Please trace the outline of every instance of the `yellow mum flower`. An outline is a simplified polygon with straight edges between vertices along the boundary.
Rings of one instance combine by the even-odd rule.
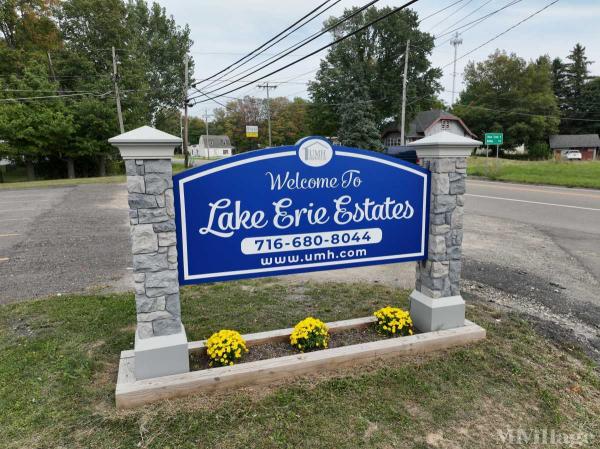
[[[387,306],[374,312],[374,315],[377,320],[375,324],[378,331],[384,335],[393,336],[397,334],[404,336],[413,334],[413,330],[412,321],[408,312],[398,308]]]
[[[308,350],[316,348],[325,347],[329,338],[328,328],[322,321],[312,317],[308,317],[297,324],[294,328],[290,336],[290,344],[300,350]]]
[[[207,354],[211,360],[209,365],[211,366],[215,363],[219,365],[232,365],[242,356],[242,351],[247,352],[245,342],[242,337],[238,332],[231,330],[222,330],[210,336],[206,343],[207,349]]]

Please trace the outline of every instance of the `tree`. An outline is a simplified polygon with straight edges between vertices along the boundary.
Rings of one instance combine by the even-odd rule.
[[[0,4],[0,32],[4,43],[8,48],[15,49],[40,50],[46,51],[58,48],[60,44],[59,32],[50,14],[50,7],[53,1],[35,0],[3,0]]]
[[[201,135],[205,135],[207,127],[205,121],[197,117],[190,117],[189,120],[188,129],[189,139],[190,143],[195,144],[199,143],[200,137]],[[209,125],[209,134],[211,131]]]
[[[568,93],[567,65],[559,58],[555,58],[552,62],[552,80],[554,93],[557,99],[558,105],[561,111],[565,111],[568,107],[567,103]]]
[[[225,108],[219,108],[214,111],[215,119],[210,125],[212,133],[228,135],[237,151],[241,152],[268,146],[267,104],[263,99],[247,96],[242,99],[228,102]],[[311,134],[308,118],[310,103],[303,99],[297,97],[292,101],[284,97],[275,97],[270,100],[272,132],[272,142],[274,146],[289,145],[293,144],[300,138]],[[254,125],[259,127],[259,138],[246,138],[246,125]]]
[[[161,109],[157,112],[155,117],[154,126],[158,129],[167,133],[177,136],[181,134],[182,119],[182,115],[179,109],[175,108],[170,108],[166,107]]]
[[[311,134],[308,121],[307,112],[308,101],[300,98],[295,98],[292,102],[284,97],[278,97],[271,100],[272,134],[273,145],[289,145],[294,143],[301,138]]]
[[[338,137],[341,143],[346,146],[369,149],[379,151],[383,151],[383,146],[381,142],[379,130],[375,122],[375,116],[373,109],[372,102],[366,100],[367,94],[367,89],[362,86],[356,86],[348,93],[347,102],[339,106],[340,125]]]
[[[242,99],[228,102],[225,108],[219,108],[214,111],[213,129],[215,134],[221,134],[229,136],[232,143],[238,151],[246,151],[250,149],[254,149],[260,144],[264,145],[267,140],[265,135],[266,133],[265,118],[262,99],[247,96]],[[259,139],[246,138],[245,130],[246,125],[255,125],[259,126]]]
[[[130,129],[154,121],[159,110],[163,108],[180,108],[183,103],[183,62],[192,45],[189,27],[178,27],[172,17],[167,16],[165,9],[154,3],[150,9],[144,0],[136,0],[125,3],[121,0],[68,0],[62,3],[58,13],[63,39],[68,50],[86,55],[87,59],[94,62],[94,75],[109,78],[112,71],[111,46],[117,47],[120,77],[119,82],[123,95],[122,102],[126,128]],[[193,59],[189,65],[189,76],[193,75]]]
[[[585,112],[589,107],[589,102],[594,98],[587,98],[587,94],[591,92],[586,87],[589,80],[589,71],[588,67],[591,63],[585,54],[585,47],[577,43],[567,58],[570,62],[563,64],[562,73],[554,75],[555,93],[559,99],[561,114],[565,118],[561,123],[561,133],[568,134],[577,134],[585,132],[589,128],[589,124],[582,120],[572,120],[584,118]]]
[[[34,162],[42,160],[65,160],[69,158],[71,149],[70,144],[74,131],[73,116],[64,101],[59,98],[51,98],[46,101],[27,101],[11,100],[17,92],[38,91],[51,91],[57,87],[48,81],[46,68],[42,64],[31,61],[20,77],[13,76],[6,81],[0,81],[0,90],[6,93],[0,95],[3,100],[0,104],[0,140],[7,142],[3,147],[4,155],[17,162],[23,161],[27,167],[27,173],[30,180],[34,179]]]
[[[595,78],[585,84],[582,90],[581,115],[582,120],[577,122],[580,132],[585,133],[600,134],[600,78]]]
[[[418,16],[414,11],[407,9],[399,12],[330,48],[326,57],[322,60],[314,82],[309,84],[309,93],[314,104],[310,109],[311,123],[313,130],[320,134],[334,136],[341,124],[336,105],[346,103],[348,93],[356,86],[366,86],[365,98],[373,102],[371,109],[376,126],[380,126],[386,122],[399,118],[402,92],[403,57],[408,38],[411,42],[407,97],[414,107],[409,111],[411,116],[424,109],[429,109],[430,102],[441,88],[438,81],[442,74],[440,69],[432,68],[428,57],[433,47],[433,36],[418,30]],[[389,7],[379,9],[371,7],[332,30],[332,38],[337,38],[354,30],[391,11]],[[339,19],[331,18],[325,22],[324,27],[330,26]],[[345,16],[358,8],[344,11]]]
[[[549,135],[557,132],[560,120],[557,102],[552,85],[552,71],[550,59],[546,55],[528,63],[514,54],[507,54],[498,50],[484,61],[477,63],[470,62],[466,65],[464,76],[466,87],[453,109],[454,113],[461,117],[475,133],[481,136],[486,132],[504,132],[504,148],[511,148],[523,144],[527,146],[542,142],[547,142]]]
[[[585,48],[581,44],[577,43],[567,58],[571,61],[567,66],[567,73],[570,95],[571,99],[574,99],[581,95],[584,86],[589,78],[589,73],[588,66],[592,64],[585,54]]]
[[[54,107],[66,114],[65,124],[72,123],[72,132],[64,134],[59,148],[42,146],[34,151],[33,147],[20,142],[10,146],[11,151],[23,151],[30,165],[37,160],[66,162],[69,176],[74,176],[76,162],[85,169],[94,165],[103,175],[106,158],[116,156],[115,148],[107,144],[107,139],[119,133],[112,79],[113,65],[111,47],[116,47],[119,64],[119,82],[125,127],[129,130],[145,124],[165,124],[165,110],[174,111],[183,104],[183,60],[192,44],[188,27],[179,27],[160,5],[154,3],[150,6],[143,0],[65,0],[4,0],[0,5],[0,72],[9,89],[30,89],[24,94],[7,96],[17,97],[58,96],[62,98],[38,100],[25,103],[31,111],[38,111],[43,115]],[[9,117],[8,111],[17,112],[21,110],[16,104],[3,102],[0,106],[0,116]],[[38,73],[38,79],[25,78],[24,73],[34,69],[38,72],[45,67],[44,73]],[[6,135],[0,134],[0,140],[14,139],[15,135],[5,129]],[[26,124],[27,114],[17,114]],[[48,70],[50,58],[50,52],[54,70]],[[193,72],[193,60],[189,67],[190,77]]]

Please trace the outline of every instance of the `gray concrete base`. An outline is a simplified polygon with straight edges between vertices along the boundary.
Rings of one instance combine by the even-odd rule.
[[[465,303],[463,299],[460,295],[440,298],[432,298],[414,289],[409,298],[410,304],[410,314],[414,325],[420,332],[427,332],[451,329],[463,326],[465,321]]]
[[[186,333],[183,324],[179,333],[165,336],[151,337],[141,339],[136,331],[135,339],[135,378],[139,380],[189,372],[189,364],[188,345]]]

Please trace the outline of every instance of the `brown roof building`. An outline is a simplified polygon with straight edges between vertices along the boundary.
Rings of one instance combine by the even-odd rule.
[[[443,131],[445,131],[465,137],[476,138],[476,136],[460,118],[444,110],[431,110],[418,113],[414,120],[410,122],[406,136],[406,144]],[[383,143],[388,148],[402,145],[400,129],[398,124],[394,123],[384,129],[382,136]]]

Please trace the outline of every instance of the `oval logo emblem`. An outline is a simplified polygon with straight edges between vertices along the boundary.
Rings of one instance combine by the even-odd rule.
[[[298,151],[298,155],[301,161],[305,164],[312,167],[318,167],[326,165],[333,157],[333,149],[326,141],[318,139],[311,139],[302,143]]]

